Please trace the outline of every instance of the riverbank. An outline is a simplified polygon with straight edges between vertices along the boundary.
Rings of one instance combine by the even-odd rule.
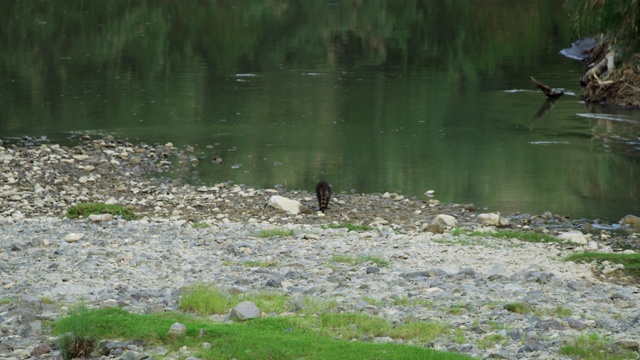
[[[49,345],[52,339],[42,322],[62,316],[79,300],[91,307],[120,306],[135,312],[159,312],[176,309],[184,287],[207,282],[233,292],[278,291],[293,297],[309,297],[338,302],[335,311],[360,311],[401,323],[409,319],[437,320],[451,327],[458,336],[443,335],[425,346],[483,357],[511,359],[559,359],[562,346],[590,332],[611,339],[611,348],[637,350],[640,343],[640,318],[634,305],[640,302],[637,284],[616,284],[615,268],[603,273],[589,264],[564,261],[564,257],[581,250],[612,252],[638,243],[636,235],[597,231],[587,236],[585,244],[531,243],[515,239],[500,239],[469,233],[486,227],[471,205],[442,204],[435,200],[406,199],[396,194],[336,195],[325,214],[317,213],[314,193],[281,189],[254,189],[239,185],[189,186],[173,180],[146,176],[174,165],[184,153],[169,144],[158,146],[136,146],[108,139],[90,140],[72,149],[44,143],[28,147],[4,147],[0,152],[0,235],[0,353],[9,358],[28,358],[36,348],[43,352],[40,358],[56,358],[57,350]],[[60,218],[72,204],[91,201],[125,205],[141,217],[134,221],[114,219],[98,222]],[[553,214],[503,216],[500,227],[554,233],[585,227]],[[293,216],[268,206],[269,199],[276,194],[300,201],[307,210]],[[455,218],[459,232],[433,227],[433,219],[441,214]],[[261,230],[290,229],[292,236],[261,237]],[[325,226],[344,223],[370,226],[369,230],[355,231]],[[532,310],[524,313],[510,311],[508,304],[528,303]],[[134,353],[153,355],[155,350],[140,345]],[[367,257],[381,261],[339,261]]]

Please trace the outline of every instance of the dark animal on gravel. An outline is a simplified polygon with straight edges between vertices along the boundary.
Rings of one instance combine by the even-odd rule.
[[[316,193],[319,204],[319,210],[323,212],[327,209],[331,196],[331,187],[326,181],[321,181],[316,184]]]

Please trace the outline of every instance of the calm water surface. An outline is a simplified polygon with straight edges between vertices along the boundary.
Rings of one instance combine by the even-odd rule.
[[[259,188],[281,184],[293,189],[312,189],[318,179],[327,179],[337,192],[394,192],[426,199],[424,192],[433,189],[441,202],[475,203],[479,208],[506,213],[550,211],[574,217],[617,219],[629,213],[640,214],[640,112],[585,105],[579,97],[580,64],[557,54],[575,38],[559,1],[514,2],[505,0],[480,2],[391,1],[365,5],[360,2],[294,1],[260,1],[208,4],[155,2],[123,3],[82,2],[6,3],[0,26],[3,36],[0,73],[0,137],[11,142],[22,136],[46,136],[53,141],[73,146],[84,133],[96,137],[109,134],[137,143],[172,143],[178,147],[194,146],[199,166],[177,164],[169,175],[184,177],[188,182],[209,184],[230,180]],[[529,76],[569,92],[536,118],[546,99],[532,85]],[[215,155],[225,159],[220,165],[210,161]]]

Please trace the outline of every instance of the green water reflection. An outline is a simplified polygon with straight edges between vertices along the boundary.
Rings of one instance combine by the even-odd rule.
[[[481,208],[508,213],[517,211],[537,213],[547,210],[577,217],[618,218],[628,213],[640,213],[640,137],[640,113],[585,107],[574,94],[565,95],[543,118],[531,121],[545,99],[529,83],[530,74],[542,81],[578,93],[579,64],[556,53],[573,38],[560,2],[554,0],[532,1],[264,1],[157,2],[106,2],[90,1],[4,2],[0,18],[0,137],[47,136],[58,143],[75,144],[79,134],[111,134],[135,142],[193,145],[201,164],[178,166],[173,174],[197,183],[213,183],[230,180],[252,186],[269,187],[279,183],[294,189],[312,189],[317,178],[327,179],[337,192],[397,192],[418,197],[431,188],[443,202],[474,202]],[[224,158],[222,165],[210,162],[213,155]]]

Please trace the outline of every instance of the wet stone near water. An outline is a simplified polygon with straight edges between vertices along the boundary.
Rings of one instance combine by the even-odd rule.
[[[0,303],[0,354],[10,358],[26,358],[33,353],[41,359],[61,357],[48,328],[41,323],[64,316],[66,308],[81,301],[91,308],[119,306],[138,314],[176,310],[185,287],[202,283],[215,284],[234,293],[277,291],[291,297],[289,309],[294,315],[304,306],[303,297],[336,302],[341,311],[366,313],[399,324],[417,319],[440,322],[465,335],[462,343],[445,334],[422,346],[464,353],[482,358],[535,359],[559,359],[561,346],[588,331],[612,338],[615,346],[636,351],[640,342],[640,317],[634,304],[640,303],[637,285],[615,284],[606,274],[594,273],[592,264],[562,261],[564,257],[582,249],[580,245],[534,243],[452,233],[446,222],[441,225],[443,233],[424,231],[439,214],[452,216],[461,230],[482,228],[470,206],[444,205],[433,199],[407,199],[397,196],[336,194],[323,217],[318,215],[313,193],[255,189],[229,184],[193,187],[174,181],[144,177],[164,162],[162,152],[177,155],[182,151],[171,146],[142,147],[89,139],[82,147],[69,149],[49,144],[26,149],[0,149],[0,239],[10,239],[0,243],[0,299],[9,299]],[[70,205],[89,200],[125,205],[141,217],[130,222],[116,217],[95,222],[90,219],[71,220],[61,217]],[[109,349],[108,357],[172,356],[165,348],[126,343]],[[266,206],[274,192],[301,202],[309,210],[293,216]],[[512,217],[507,226],[518,229],[524,226],[550,228],[550,221],[532,217]],[[342,223],[370,225],[371,229],[358,232],[324,226]],[[261,237],[261,230],[291,229],[292,235]],[[593,238],[601,251],[610,251],[611,239]],[[376,342],[396,341],[386,335],[366,340]],[[526,304],[531,312],[518,313],[514,304]],[[494,345],[486,345],[488,337],[502,339]],[[89,173],[96,181],[78,182]],[[85,162],[90,160],[93,170],[87,173]]]

